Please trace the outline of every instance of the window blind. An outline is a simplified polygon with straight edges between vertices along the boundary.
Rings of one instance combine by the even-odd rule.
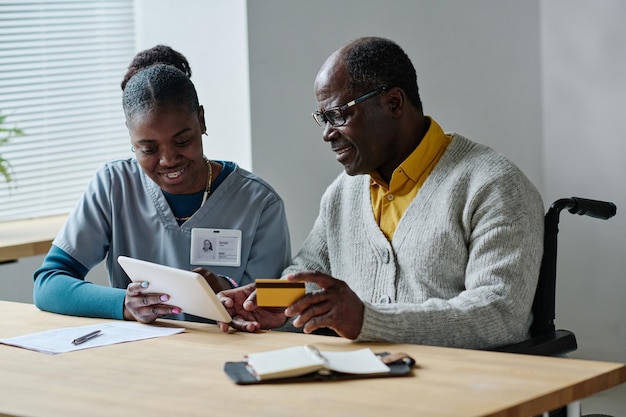
[[[68,213],[82,194],[87,183],[100,165],[108,160],[130,157],[130,145],[122,111],[120,82],[134,54],[134,18],[133,0],[0,1],[0,112],[7,117],[5,127],[19,127],[26,136],[13,137],[7,144],[0,146],[0,155],[10,163],[13,182],[7,183],[0,177],[0,222]]]

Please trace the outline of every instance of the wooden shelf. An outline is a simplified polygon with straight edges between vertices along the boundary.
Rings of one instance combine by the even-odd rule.
[[[40,255],[46,254],[49,251],[52,241],[66,220],[67,215],[54,216],[0,223],[0,262],[15,260],[24,257]]]

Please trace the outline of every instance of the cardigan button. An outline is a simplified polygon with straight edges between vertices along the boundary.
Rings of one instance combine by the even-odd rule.
[[[385,264],[389,263],[390,259],[390,254],[388,250],[384,250],[383,255],[383,259],[382,259]]]
[[[391,301],[391,297],[388,295],[384,295],[379,298],[379,303],[384,304],[389,304]]]

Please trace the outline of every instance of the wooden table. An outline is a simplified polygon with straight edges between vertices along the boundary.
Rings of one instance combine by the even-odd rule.
[[[223,334],[214,325],[160,321],[161,326],[184,326],[187,330],[182,334],[55,355],[49,355],[0,344],[0,416],[7,416],[210,416],[414,416],[433,417],[454,416],[529,417],[626,382],[626,368],[624,364],[412,345],[357,344],[341,338],[270,331],[256,334],[236,332]],[[369,346],[375,351],[403,351],[413,355],[418,365],[412,376],[335,382],[237,386],[223,372],[224,362],[241,360],[246,353],[311,343],[322,350],[349,350]],[[9,337],[56,328],[97,323],[102,320],[58,315],[39,311],[33,305],[0,301],[0,337]]]
[[[61,215],[34,219],[6,222],[0,223],[0,262],[16,260],[22,257],[47,254],[53,240],[67,218],[67,215]]]

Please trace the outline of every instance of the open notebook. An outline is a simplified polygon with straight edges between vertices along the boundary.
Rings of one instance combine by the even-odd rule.
[[[305,380],[323,380],[404,375],[409,373],[414,361],[405,355],[398,356],[397,363],[386,364],[380,355],[375,354],[368,348],[350,351],[336,352],[320,351],[311,345],[298,346],[263,352],[253,353],[248,354],[245,361],[239,362],[227,362],[224,369],[231,379],[238,384],[246,384],[264,382],[285,382]]]

